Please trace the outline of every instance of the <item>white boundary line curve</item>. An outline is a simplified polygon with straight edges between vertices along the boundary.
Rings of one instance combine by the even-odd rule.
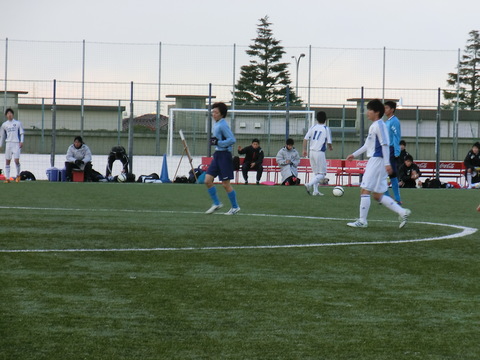
[[[463,226],[450,224],[427,222],[409,222],[416,224],[424,224],[428,225],[448,227],[461,230],[457,233],[436,237],[413,239],[384,241],[362,242],[317,243],[303,244],[269,245],[233,246],[182,247],[177,248],[171,247],[145,248],[126,248],[92,249],[83,248],[75,249],[0,249],[0,253],[50,253],[57,252],[61,253],[84,252],[139,252],[162,251],[194,251],[227,250],[262,249],[297,248],[322,247],[341,246],[372,245],[395,244],[412,243],[434,241],[459,238],[474,234],[479,229]],[[0,209],[39,210],[60,211],[68,211],[79,212],[83,211],[94,212],[112,212],[110,211],[125,212],[159,213],[180,214],[204,214],[203,212],[185,211],[152,210],[110,209],[92,209],[70,208],[19,207],[0,206]],[[322,217],[291,215],[261,214],[237,214],[236,216],[244,216],[294,218],[318,220],[343,221],[347,221],[352,219]],[[372,220],[375,221],[387,221],[385,220]]]

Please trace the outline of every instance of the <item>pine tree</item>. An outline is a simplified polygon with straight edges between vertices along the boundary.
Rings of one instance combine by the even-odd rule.
[[[454,73],[449,73],[447,81],[448,85],[456,88],[457,84],[457,76],[459,75],[459,107],[462,109],[467,109],[474,110],[480,108],[480,96],[479,92],[480,84],[480,35],[478,30],[473,30],[469,32],[469,38],[460,62],[459,65],[459,73]],[[451,102],[455,101],[457,94],[456,90],[444,90],[444,98]]]
[[[241,67],[240,79],[237,82],[235,94],[234,93],[236,105],[259,104],[270,104],[274,106],[281,106],[286,104],[286,87],[291,83],[289,71],[287,70],[289,64],[280,62],[285,52],[279,41],[274,38],[270,27],[272,23],[268,22],[268,15],[258,21],[261,23],[257,25],[257,38],[252,39],[253,43],[246,52],[252,58],[249,64]],[[300,105],[301,101],[290,87],[290,105]]]

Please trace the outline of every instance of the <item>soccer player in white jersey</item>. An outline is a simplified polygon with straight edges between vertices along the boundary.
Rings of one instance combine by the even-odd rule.
[[[380,100],[376,99],[370,101],[367,105],[367,117],[373,122],[370,127],[367,138],[363,146],[347,157],[347,160],[352,160],[365,152],[369,158],[363,177],[361,184],[360,216],[357,221],[346,224],[351,227],[364,228],[368,227],[367,218],[371,201],[370,194],[373,193],[374,199],[384,206],[398,214],[400,223],[399,228],[404,227],[411,212],[409,209],[404,209],[393,199],[384,193],[388,190],[387,178],[387,174],[391,173],[389,142],[388,132],[385,123],[381,120],[384,114],[385,109],[383,104]]]
[[[319,184],[324,180],[327,172],[327,166],[325,153],[327,148],[333,151],[331,134],[330,130],[326,125],[327,116],[325,112],[321,111],[317,113],[316,119],[318,123],[312,126],[308,131],[303,141],[303,156],[307,157],[307,143],[310,142],[310,160],[312,171],[312,178],[310,182],[305,185],[306,190],[309,195],[317,196],[318,195],[323,195],[318,189]]]
[[[21,168],[19,159],[24,140],[24,130],[20,121],[14,119],[14,111],[10,108],[8,108],[5,113],[7,120],[2,125],[0,129],[0,147],[2,147],[5,140],[5,160],[6,158],[5,174],[6,178],[5,183],[10,182],[10,164],[13,156],[17,172],[16,182],[20,182],[20,176]]]

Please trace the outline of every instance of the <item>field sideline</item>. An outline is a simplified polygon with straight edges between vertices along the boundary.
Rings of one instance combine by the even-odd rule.
[[[372,201],[368,229],[348,229],[346,222],[358,216],[359,188],[347,188],[344,197],[333,198],[330,187],[323,188],[324,197],[308,197],[303,187],[235,186],[242,211],[237,216],[204,215],[211,202],[203,185],[177,184],[55,183],[39,181],[16,184],[1,184],[0,223],[2,234],[0,241],[0,359],[447,359],[480,359],[478,336],[480,332],[480,251],[478,226],[480,215],[475,210],[480,201],[480,191],[447,189],[404,189],[402,195],[406,206],[412,210],[411,221],[400,231],[396,215]],[[229,211],[228,200],[221,186],[217,186],[224,207],[221,212]],[[435,241],[403,242],[403,240],[435,239]],[[471,229],[460,237],[461,228]]]

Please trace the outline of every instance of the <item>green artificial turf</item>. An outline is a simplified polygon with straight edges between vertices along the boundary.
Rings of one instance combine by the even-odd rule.
[[[234,216],[202,214],[211,204],[204,186],[185,184],[26,183],[1,185],[0,224],[0,359],[480,359],[478,336],[480,332],[480,257],[479,232],[463,237],[431,241],[387,243],[393,241],[432,239],[460,233],[461,229],[445,226],[451,225],[478,228],[480,216],[475,210],[480,201],[480,192],[475,190],[433,189],[408,189],[401,191],[405,205],[412,210],[411,221],[399,231],[397,215],[372,201],[368,229],[351,229],[345,224],[358,216],[359,188],[346,188],[343,198],[332,197],[331,187],[323,188],[324,197],[308,197],[303,187],[235,186],[242,211]],[[226,212],[229,207],[224,190],[218,185],[218,191]]]

